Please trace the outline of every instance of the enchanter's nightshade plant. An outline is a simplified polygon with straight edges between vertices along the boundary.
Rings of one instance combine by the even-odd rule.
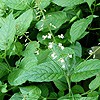
[[[100,90],[100,51],[99,53],[100,47],[98,44],[100,43],[100,16],[99,11],[100,5],[99,0],[0,0],[0,100],[99,100]]]

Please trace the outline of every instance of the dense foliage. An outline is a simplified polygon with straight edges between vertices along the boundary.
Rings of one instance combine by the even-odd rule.
[[[54,100],[52,99],[59,100],[99,100],[100,90],[100,48],[99,44],[100,40],[100,5],[99,0],[0,0],[0,100]]]

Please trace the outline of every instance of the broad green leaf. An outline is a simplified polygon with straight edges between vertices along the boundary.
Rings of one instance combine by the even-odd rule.
[[[27,8],[28,6],[28,0],[3,0],[5,4],[9,7],[13,9],[19,10],[23,10]]]
[[[98,97],[99,96],[99,92],[97,91],[90,91],[87,96],[88,97]]]
[[[21,54],[23,49],[23,45],[19,42],[15,42],[13,43],[12,44],[7,52],[7,56],[8,54],[10,58],[11,55],[16,55],[16,53],[19,57]]]
[[[93,76],[94,76],[99,73],[100,73],[100,60],[95,59],[91,59],[91,60],[84,61],[81,63],[76,67],[75,66],[74,72],[71,77],[71,81],[76,82],[78,82],[82,80],[85,80],[92,77]]]
[[[71,42],[75,42],[76,40],[81,39],[79,38],[85,36],[83,35],[84,33],[86,35],[85,31],[90,23],[92,22],[93,16],[91,15],[86,18],[82,19],[81,19],[73,23],[70,30]]]
[[[92,91],[93,90],[97,89],[100,85],[100,75],[97,75],[95,79],[91,81],[90,85],[89,83],[89,87]]]
[[[8,15],[6,19],[4,24],[2,26],[0,30],[0,49],[3,50],[8,50],[9,49],[11,45],[14,40],[14,37],[16,32],[15,25],[15,21],[13,17],[12,13],[9,15]]]
[[[55,81],[54,82],[55,86],[61,91],[65,91],[67,88],[67,83],[65,83],[59,80]]]
[[[23,96],[23,98],[26,97],[26,100],[38,100],[41,95],[41,91],[38,87],[34,86],[28,86],[24,87],[20,87],[20,90]]]
[[[0,92],[5,93],[9,91],[5,88],[7,88],[7,84],[6,83],[4,84],[0,84]]]
[[[58,12],[53,12],[46,15],[45,14],[45,18],[43,18],[38,22],[36,24],[36,28],[40,30],[38,31],[49,31],[49,29],[54,30],[58,29],[62,24],[66,22],[66,13],[61,11],[56,11]]]
[[[47,7],[50,3],[51,0],[35,0],[36,3],[38,7],[42,10]]]
[[[5,22],[5,18],[1,17],[0,18],[0,27],[2,27],[2,26]]]
[[[46,81],[47,82],[57,80],[61,78],[62,78],[62,77],[64,74],[62,68],[55,63],[53,62],[45,62],[47,63],[43,63],[37,66],[34,66],[32,70],[30,70],[31,76],[28,80],[34,82],[42,82]]]
[[[8,74],[8,66],[4,63],[0,63],[0,78],[2,78],[4,76]]]
[[[84,2],[84,0],[76,0],[78,1],[74,0],[52,0],[52,2],[60,6],[64,7],[68,6],[69,8],[71,6],[72,7],[76,5],[80,4]]]
[[[48,85],[46,83],[42,83],[37,86],[40,88],[41,92],[41,96],[46,97],[48,97],[49,93]]]
[[[86,1],[88,4],[90,8],[92,4],[92,3],[96,0],[83,0]]]
[[[12,100],[22,100],[23,98],[21,93],[16,93],[9,99]]]
[[[24,69],[26,68],[19,68],[14,71],[11,73],[10,74],[8,78],[9,83],[12,85],[19,85],[27,81],[28,79],[28,81],[37,82],[42,82],[46,81],[47,82],[57,80],[61,78],[64,74],[62,68],[53,62],[48,62],[40,64],[35,66],[31,66],[32,61],[29,66],[26,66],[29,68]]]
[[[33,17],[33,11],[34,10],[30,9],[28,10],[21,15],[16,19],[16,28],[17,32],[15,33],[19,36],[22,35],[26,32],[30,25],[32,21]]]
[[[31,55],[36,52],[36,51],[39,47],[39,43],[35,41],[32,41],[27,44],[29,45],[27,45],[25,50],[23,51],[22,55],[25,56]]]
[[[76,55],[76,56],[81,57],[82,55],[82,48],[80,43],[78,42],[76,42],[75,45],[72,45],[70,46],[74,51]]]
[[[72,92],[75,94],[84,93],[84,91],[83,87],[79,85],[76,85],[72,87]]]

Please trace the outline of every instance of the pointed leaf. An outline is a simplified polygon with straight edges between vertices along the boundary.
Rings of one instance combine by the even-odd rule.
[[[92,90],[94,90],[100,86],[100,75],[97,75],[99,76],[95,76],[97,77],[93,80],[92,81],[89,85],[89,88]]]
[[[92,77],[93,76],[94,76],[99,73],[100,73],[100,60],[94,59],[95,60],[92,59],[90,60],[88,60],[81,63],[75,68],[74,72],[71,77],[71,80],[74,82],[79,82],[79,81],[87,79]]]
[[[80,4],[84,2],[84,0],[52,0],[52,2],[58,5],[64,7],[68,7],[66,6],[70,7]]]
[[[93,17],[91,14],[90,16],[89,16],[86,18],[85,19],[81,19],[73,23],[70,30],[71,41],[74,42],[79,39],[80,39],[81,35],[83,38],[84,34],[83,36],[84,33],[86,35],[85,31],[88,26],[92,21]]]
[[[28,6],[28,0],[3,0],[7,6],[13,9],[19,10],[23,10],[27,8]]]
[[[92,3],[96,0],[84,0],[88,3],[89,7],[91,7]]]
[[[20,68],[16,70],[11,73],[10,74],[8,78],[10,84],[13,85],[19,85],[27,81],[28,79],[28,81],[37,82],[42,82],[46,81],[47,82],[57,80],[61,78],[64,74],[62,68],[61,68],[56,64],[53,62],[48,62],[40,64],[36,66],[31,66],[32,61],[29,66],[26,66],[29,68],[24,67],[26,68]]]
[[[66,22],[66,13],[61,11],[57,11],[59,12],[53,12],[46,15],[45,14],[45,18],[43,18],[38,22],[36,24],[36,28],[40,30],[38,31],[49,31],[49,27],[51,30],[55,30],[59,28],[62,24]]]
[[[16,32],[15,25],[15,21],[13,17],[12,13],[9,15],[8,15],[5,22],[2,26],[0,30],[0,49],[3,50],[8,50],[9,49],[11,45],[14,40],[14,37]]]
[[[20,87],[20,90],[24,98],[26,95],[26,100],[38,100],[41,95],[41,91],[38,87],[34,86],[28,86],[24,87]]]
[[[30,25],[32,21],[33,17],[33,11],[34,10],[30,9],[28,10],[21,15],[16,19],[16,27],[17,33],[16,34],[20,36],[21,35],[22,35],[26,32]]]

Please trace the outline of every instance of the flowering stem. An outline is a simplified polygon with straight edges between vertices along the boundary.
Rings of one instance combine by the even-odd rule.
[[[87,60],[94,54],[100,49],[100,47],[98,47],[95,51],[90,54],[91,55],[87,57],[86,60]]]

